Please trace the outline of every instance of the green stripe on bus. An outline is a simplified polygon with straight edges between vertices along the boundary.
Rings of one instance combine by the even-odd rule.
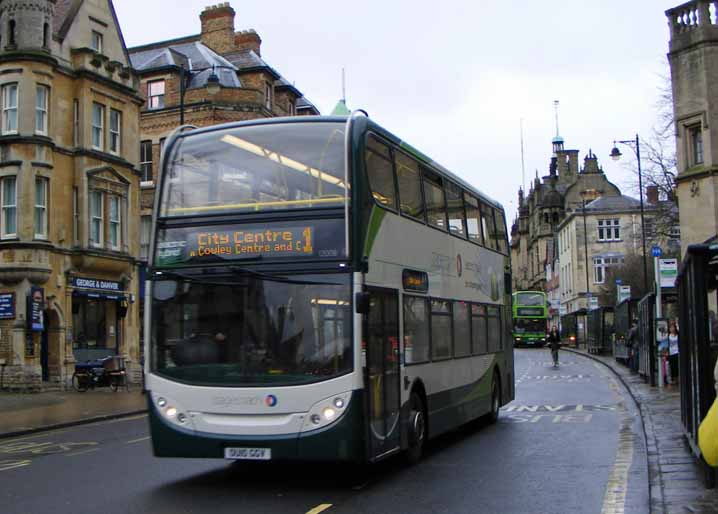
[[[371,254],[372,248],[383,220],[386,214],[386,211],[376,206],[373,206],[370,216],[365,245],[365,250],[364,255],[368,258]]]

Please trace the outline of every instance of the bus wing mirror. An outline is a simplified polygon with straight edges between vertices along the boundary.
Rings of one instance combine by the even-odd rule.
[[[356,292],[355,295],[355,309],[356,313],[361,314],[368,314],[370,305],[370,297],[369,293],[365,292]]]

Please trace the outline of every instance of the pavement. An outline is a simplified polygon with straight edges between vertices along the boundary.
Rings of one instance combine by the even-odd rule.
[[[691,452],[684,437],[681,421],[680,392],[678,385],[662,389],[646,384],[641,376],[619,363],[611,356],[590,354],[584,349],[563,348],[568,351],[581,354],[602,363],[611,369],[627,388],[640,408],[647,443],[651,504],[651,514],[718,514],[718,488],[706,489],[703,479],[703,472]]]
[[[34,393],[0,393],[0,439],[49,430],[139,414],[146,412],[147,406],[146,397],[138,385],[128,391],[92,390],[81,393],[73,391]]]

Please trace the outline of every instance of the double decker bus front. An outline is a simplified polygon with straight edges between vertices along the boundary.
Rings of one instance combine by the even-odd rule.
[[[547,310],[545,293],[538,291],[522,291],[514,294],[513,317],[514,326],[513,329],[514,345],[542,346],[546,343],[547,321]]]
[[[156,217],[153,258],[148,294],[149,366],[147,384],[153,447],[157,456],[250,459],[360,460],[363,454],[362,417],[361,383],[353,341],[352,277],[348,266],[345,210],[349,197],[345,160],[345,122],[325,121],[258,123],[193,131],[180,135],[167,150]]]

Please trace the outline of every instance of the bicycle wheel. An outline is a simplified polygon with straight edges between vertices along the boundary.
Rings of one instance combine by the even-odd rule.
[[[79,392],[83,392],[87,391],[88,387],[88,377],[86,373],[82,373],[74,372],[72,378],[72,383],[75,390]]]
[[[110,389],[114,392],[118,391],[119,383],[118,385],[119,377],[116,375],[112,375],[110,378]]]

